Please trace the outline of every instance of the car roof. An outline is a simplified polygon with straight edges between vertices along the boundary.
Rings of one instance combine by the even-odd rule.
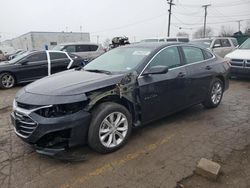
[[[159,42],[152,42],[148,43],[140,43],[132,44],[124,46],[122,47],[129,48],[148,48],[153,50],[156,49],[165,47],[173,45],[181,44],[185,44],[186,43],[178,42],[165,42],[167,43]]]
[[[209,38],[205,38],[193,39],[190,41],[196,41],[203,40],[207,40],[220,39],[236,39],[233,37],[213,37]]]
[[[88,42],[70,42],[66,43],[63,43],[57,44],[61,46],[74,45],[95,45],[99,46],[99,44]]]

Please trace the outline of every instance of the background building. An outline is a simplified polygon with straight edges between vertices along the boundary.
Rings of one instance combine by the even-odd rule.
[[[89,33],[75,32],[29,32],[18,37],[7,41],[4,41],[3,44],[8,45],[14,48],[14,49],[33,50],[38,50],[45,49],[46,44],[50,50],[51,49],[58,44],[62,43],[71,42],[90,42],[90,35]]]

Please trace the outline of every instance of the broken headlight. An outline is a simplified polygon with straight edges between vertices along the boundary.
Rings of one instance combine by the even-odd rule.
[[[46,108],[43,108],[36,111],[37,114],[43,117],[50,118],[61,117],[63,116],[72,114],[81,111],[79,110],[83,110],[85,103],[83,102],[79,102],[75,103],[65,104],[54,105],[50,107]]]

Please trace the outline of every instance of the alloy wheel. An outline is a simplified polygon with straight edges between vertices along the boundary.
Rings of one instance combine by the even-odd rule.
[[[216,105],[219,103],[222,97],[223,90],[222,85],[220,82],[215,82],[212,88],[211,97],[212,102]]]
[[[128,122],[127,118],[123,113],[119,112],[114,112],[110,114],[102,121],[99,131],[99,138],[102,145],[108,148],[113,148],[117,146],[123,142],[127,135],[128,131]]]
[[[1,80],[2,84],[5,88],[10,88],[14,86],[15,82],[15,80],[13,76],[9,74],[4,74],[6,75],[3,75]]]

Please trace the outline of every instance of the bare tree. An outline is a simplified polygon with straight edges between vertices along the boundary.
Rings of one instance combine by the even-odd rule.
[[[221,28],[219,35],[219,36],[224,37],[228,37],[233,35],[235,31],[229,26],[226,26],[222,25]]]
[[[196,31],[193,33],[193,38],[202,38],[203,36],[203,27],[200,28]],[[206,30],[205,34],[206,32],[206,37],[211,37],[213,35],[213,31],[211,27],[207,27]]]
[[[250,37],[250,20],[248,21],[247,21],[245,29],[245,34],[249,35]]]
[[[185,32],[178,32],[177,35],[177,37],[189,37],[189,34]]]
[[[104,42],[103,44],[104,48],[108,48],[110,44],[111,41],[108,37]]]

